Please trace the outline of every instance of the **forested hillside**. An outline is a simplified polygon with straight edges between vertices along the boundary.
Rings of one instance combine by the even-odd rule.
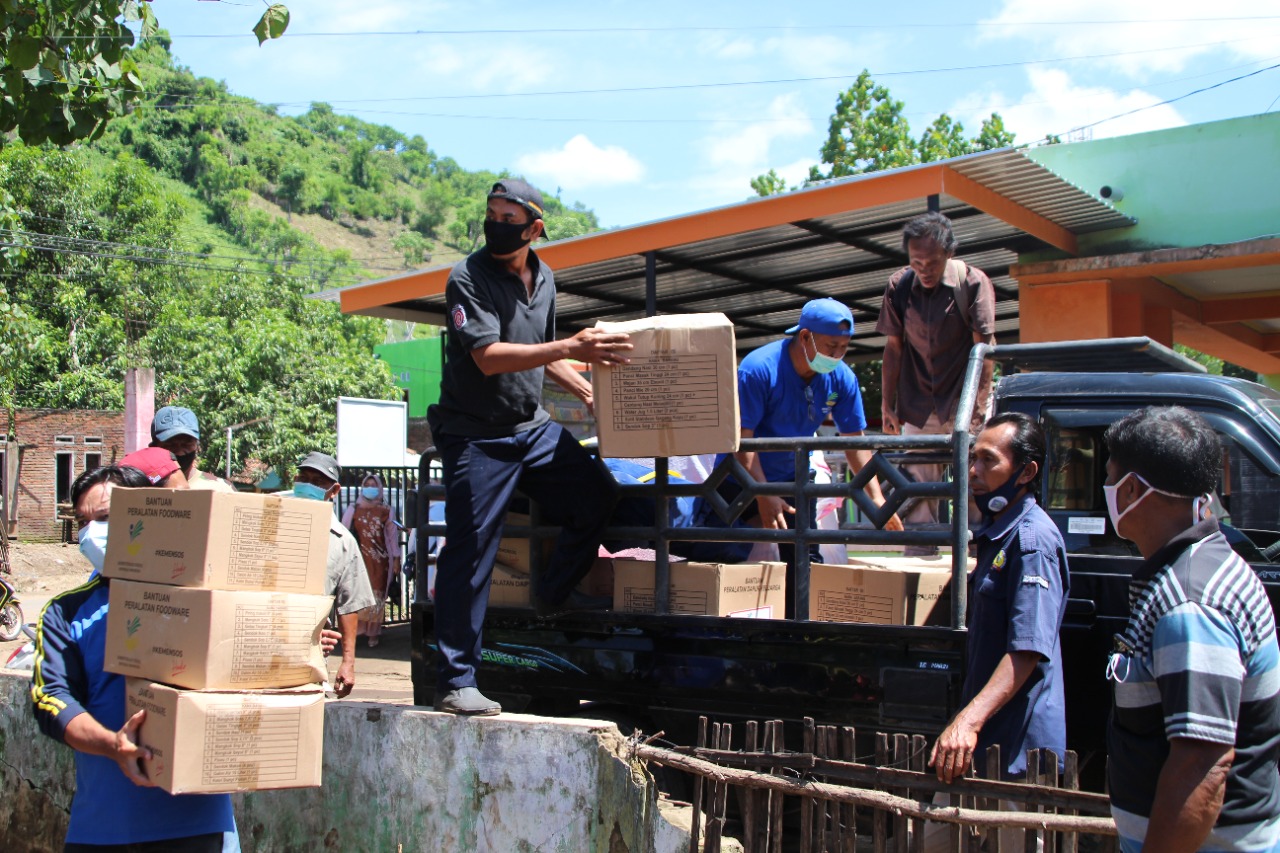
[[[206,463],[226,455],[221,426],[265,416],[269,423],[237,435],[236,459],[251,455],[286,469],[307,449],[334,447],[334,400],[339,395],[399,398],[383,365],[371,358],[372,347],[388,337],[384,321],[340,315],[335,305],[306,298],[311,293],[459,257],[475,249],[481,233],[484,192],[498,174],[462,170],[453,159],[436,155],[423,138],[337,114],[323,103],[296,117],[283,116],[174,64],[163,34],[134,51],[148,95],[132,114],[111,123],[100,140],[67,150],[0,142],[0,406],[123,408],[123,372],[132,365],[156,368],[157,404],[187,405],[202,415]],[[597,229],[593,213],[565,206],[548,194],[548,231],[557,239]]]

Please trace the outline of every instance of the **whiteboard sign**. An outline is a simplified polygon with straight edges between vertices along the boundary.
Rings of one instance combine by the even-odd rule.
[[[407,441],[407,402],[340,397],[337,403],[337,458],[340,465],[367,468],[390,467],[399,468],[404,466]]]

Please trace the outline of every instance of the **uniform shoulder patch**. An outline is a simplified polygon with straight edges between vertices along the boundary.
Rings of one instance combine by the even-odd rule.
[[[456,330],[460,330],[465,326],[467,319],[464,308],[461,304],[455,304],[450,311],[451,322]]]
[[[1005,550],[1001,549],[997,554],[992,563],[992,570],[999,571],[1006,565],[1007,559]]]

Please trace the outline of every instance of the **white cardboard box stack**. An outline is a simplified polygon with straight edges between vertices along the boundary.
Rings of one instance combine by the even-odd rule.
[[[104,668],[127,677],[127,714],[144,708],[148,713],[138,736],[153,753],[145,768],[155,784],[172,793],[211,793],[320,785],[324,698],[320,685],[327,673],[318,638],[333,603],[324,593],[331,504],[288,497],[158,489],[115,489],[103,573],[111,580]]]

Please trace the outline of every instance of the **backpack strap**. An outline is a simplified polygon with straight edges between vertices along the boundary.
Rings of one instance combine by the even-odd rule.
[[[957,284],[954,295],[954,299],[961,317],[967,327],[972,328],[970,321],[970,306],[971,296],[967,278],[967,266],[963,260],[952,258],[947,261],[948,270],[952,272]]]

